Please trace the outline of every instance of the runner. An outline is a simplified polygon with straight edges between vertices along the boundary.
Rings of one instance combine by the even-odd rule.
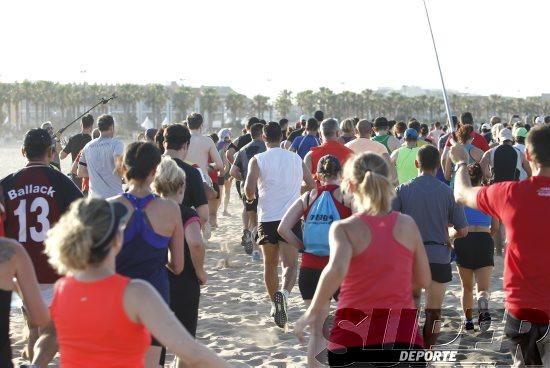
[[[183,228],[179,208],[173,201],[155,197],[151,190],[151,186],[157,167],[161,160],[160,152],[152,143],[136,142],[128,146],[123,158],[126,182],[128,186],[128,191],[109,200],[125,205],[130,216],[124,232],[124,238],[122,247],[116,258],[116,269],[119,274],[135,279],[141,279],[149,282],[158,292],[166,303],[169,304],[169,289],[168,269],[175,274],[181,273],[184,267]],[[153,339],[152,345],[146,355],[146,367],[158,365],[159,361],[163,363],[164,358],[161,353],[162,348],[158,341]]]
[[[501,221],[508,231],[508,239],[504,268],[504,289],[506,297],[507,320],[505,329],[510,351],[516,366],[534,365],[546,366],[550,365],[549,344],[547,331],[550,320],[550,267],[550,253],[548,252],[547,215],[550,209],[550,125],[533,127],[528,135],[526,153],[534,175],[527,180],[497,183],[487,187],[472,187],[466,167],[466,159],[463,147],[457,145],[451,149],[451,158],[458,168],[455,186],[455,195],[458,201],[468,207],[479,210]]]
[[[203,122],[203,118],[201,114],[193,113],[187,117],[188,126],[191,133],[191,138],[186,159],[200,168],[204,175],[208,174],[210,166],[213,170],[218,171],[223,170],[223,163],[214,143],[210,138],[202,134]],[[212,164],[208,163],[212,160]]]
[[[268,295],[272,302],[272,309],[271,314],[279,327],[284,328],[287,322],[287,303],[288,297],[296,281],[297,271],[297,250],[287,245],[277,232],[277,228],[286,210],[295,200],[299,198],[302,180],[311,188],[315,187],[314,182],[298,155],[279,148],[282,135],[281,129],[277,122],[270,122],[263,129],[263,138],[266,144],[267,151],[256,155],[250,159],[245,185],[245,194],[249,205],[258,199],[258,229],[259,241],[264,257],[264,279]],[[279,291],[279,279],[277,271],[280,255],[283,266],[282,280],[283,287]],[[294,231],[300,232],[300,224],[296,224]]]
[[[399,184],[403,184],[408,182],[418,176],[418,169],[415,162],[419,149],[420,149],[417,144],[418,138],[418,134],[416,130],[412,128],[408,128],[405,132],[404,138],[406,146],[396,149],[391,155],[391,162],[396,168],[397,176]]]
[[[486,123],[483,123],[481,127],[481,133],[486,140],[488,144],[491,144],[492,140],[491,125]]]
[[[504,127],[498,134],[499,145],[492,148],[484,154],[480,163],[484,174],[484,178],[493,182],[501,182],[525,179],[520,176],[523,169],[526,176],[531,176],[531,168],[524,154],[518,149],[513,146],[513,137],[512,132],[508,129]]]
[[[354,119],[350,118],[348,118],[343,120],[340,124],[340,128],[341,134],[339,138],[340,138],[340,143],[344,144],[344,145],[351,141],[355,139],[355,123]]]
[[[400,145],[404,143],[404,134],[407,128],[407,126],[403,121],[399,121],[394,125],[393,132],[393,136],[398,139]]]
[[[222,171],[218,171],[213,168],[211,159],[208,160],[209,164],[207,174],[210,180],[212,188],[215,192],[215,196],[211,199],[209,197],[209,223],[212,229],[218,228],[217,218],[218,220],[218,212],[221,202],[222,193],[223,185],[223,170],[225,170],[225,163],[223,157],[222,159],[223,167]],[[214,142],[219,154],[221,159],[221,155],[218,149],[218,144],[220,139],[216,133],[213,133],[207,136]],[[221,177],[222,184],[219,183]]]
[[[528,130],[526,128],[522,127],[517,130],[514,136],[514,140],[515,142],[513,146],[514,147],[520,151],[521,153],[525,155],[525,147],[526,149],[525,142],[528,134]]]
[[[188,207],[180,205],[181,216],[184,229],[184,263],[183,272],[178,275],[169,272],[170,286],[170,306],[178,319],[190,334],[195,337],[197,328],[200,293],[200,288],[206,284],[208,276],[204,269],[206,248],[201,235],[200,221],[196,212]],[[155,192],[165,198],[170,199],[177,203],[181,203],[185,192],[185,173],[174,161],[165,157],[158,166],[153,185]],[[185,367],[184,362],[178,359],[175,367]]]
[[[141,280],[132,280],[115,272],[115,258],[123,246],[124,223],[129,214],[126,206],[116,201],[110,202],[97,198],[89,198],[75,203],[48,235],[46,250],[51,262],[60,273],[70,273],[57,283],[51,311],[60,346],[62,367],[144,367],[144,358],[151,341],[151,334],[187,363],[192,366],[227,367],[224,363],[205,347],[195,342],[179,322],[155,289],[148,283]]]
[[[408,129],[414,129],[417,133],[418,137],[416,142],[416,146],[420,148],[421,147],[426,145],[429,144],[425,139],[426,135],[427,136],[428,132],[427,125],[424,131],[425,136],[423,138],[422,135],[421,129],[422,125],[416,119],[412,119],[408,124]],[[402,147],[404,147],[408,146],[407,142],[402,143]]]
[[[303,135],[304,134],[308,118],[306,115],[301,115],[297,124],[299,124],[299,127],[290,134],[287,139],[288,143],[286,144],[289,146],[284,148],[288,150],[296,138]]]
[[[441,123],[438,121],[437,120],[434,124],[432,129],[429,134],[429,138],[431,142],[435,145],[439,142],[440,137],[444,134],[443,130],[441,128]]]
[[[426,323],[423,330],[424,341],[427,347],[434,345],[437,338],[438,330],[436,321],[440,319],[442,305],[446,289],[446,284],[452,280],[451,255],[451,248],[449,244],[448,223],[456,229],[455,238],[466,237],[468,224],[465,217],[463,208],[455,202],[451,188],[435,178],[439,163],[439,151],[431,145],[427,145],[418,150],[417,159],[420,175],[408,183],[400,185],[397,189],[397,195],[393,203],[393,210],[409,215],[414,219],[420,230],[430,264],[432,283],[426,288]],[[419,305],[421,290],[417,289],[414,293]]]
[[[289,134],[288,130],[289,120],[285,118],[283,118],[279,120],[279,124],[281,128],[283,136],[282,139],[281,144],[281,148],[285,148],[287,144],[288,132]]]
[[[243,147],[252,141],[250,130],[253,125],[259,123],[259,119],[255,117],[252,117],[248,119],[246,126],[246,133],[237,138],[229,147],[226,152],[226,156],[229,162],[233,165],[235,158],[235,154]],[[243,226],[243,234],[241,238],[241,245],[244,246],[247,240],[247,232],[249,224],[248,213],[244,206],[241,214]],[[238,179],[235,182],[236,189],[239,197],[244,198],[244,193],[241,192],[241,188],[242,184]]]
[[[310,305],[322,272],[329,260],[329,242],[328,231],[332,222],[338,219],[344,219],[351,216],[352,198],[345,196],[340,187],[342,169],[337,158],[333,156],[328,155],[321,158],[317,168],[317,176],[320,180],[320,184],[317,188],[303,194],[286,212],[278,228],[279,235],[291,246],[303,251],[298,282],[300,291],[306,308]],[[318,333],[312,335],[308,345],[308,354],[307,358],[309,367],[318,367],[316,357],[326,346],[322,334]],[[301,218],[305,220],[304,241],[295,235],[292,229]],[[331,219],[327,221],[317,221],[318,216],[328,215]],[[322,324],[315,326],[315,331],[322,332]],[[337,301],[337,291],[333,296]],[[327,310],[330,306],[330,301],[326,305]]]
[[[469,112],[463,112],[460,117],[460,126],[455,125],[456,130],[461,126],[466,125],[471,125],[473,129],[472,136],[473,136],[472,145],[476,147],[485,152],[489,150],[489,145],[486,140],[485,137],[476,132],[474,126],[474,122],[473,115]],[[452,134],[449,134],[446,145],[447,147],[451,147],[454,142],[452,141],[454,140]]]
[[[92,134],[94,119],[91,114],[87,114],[82,117],[80,125],[81,132],[70,137],[67,144],[60,153],[59,158],[62,160],[71,155],[71,162],[74,163],[82,150],[86,144],[92,140]],[[76,186],[80,188],[82,187],[82,179],[77,176],[76,173],[71,173],[71,177]]]
[[[186,174],[186,188],[182,205],[186,207],[194,208],[199,215],[202,226],[208,222],[209,213],[207,197],[204,189],[202,177],[199,171],[189,164],[185,162],[191,136],[188,128],[180,124],[173,124],[164,129],[163,136],[163,144],[165,151],[165,155],[171,157]]]
[[[315,118],[311,118],[306,122],[305,129],[305,133],[295,138],[291,145],[289,149],[290,151],[295,152],[303,159],[304,159],[306,155],[311,149],[311,148],[319,146],[321,144],[318,137],[319,124]]]
[[[49,166],[54,150],[52,138],[46,130],[40,129],[32,129],[25,134],[23,145],[23,154],[29,162],[23,169],[9,175],[0,181],[2,200],[6,216],[4,224],[6,237],[14,239],[21,243],[30,256],[35,269],[44,303],[49,307],[53,294],[53,284],[59,277],[52,267],[48,264],[47,258],[44,252],[44,241],[47,232],[58,220],[74,200],[82,197],[82,193],[67,176]],[[46,367],[57,351],[52,324],[39,330],[27,321],[30,335],[22,358]]]
[[[355,363],[382,362],[399,362],[400,350],[423,349],[422,338],[418,335],[417,314],[412,296],[413,289],[428,287],[430,280],[430,270],[418,229],[410,217],[391,211],[391,203],[394,191],[388,176],[389,172],[387,164],[378,154],[366,153],[355,158],[347,164],[344,173],[344,180],[349,183],[360,211],[357,215],[333,224],[330,234],[331,253],[329,262],[322,273],[311,305],[295,325],[295,335],[303,342],[303,329],[310,325],[313,334],[323,334],[318,329],[325,321],[328,315],[327,302],[340,287],[338,306],[332,326],[328,347],[328,361],[331,366],[350,366]],[[338,326],[341,320],[355,325],[354,332]],[[392,349],[374,351],[368,349],[381,349],[383,345],[391,345]]]
[[[109,115],[101,115],[98,119],[98,126],[100,133],[100,138],[90,142],[83,148],[78,167],[77,175],[81,178],[89,177],[90,187],[89,194],[96,197],[107,198],[115,196],[122,193],[122,157],[124,149],[124,144],[119,140],[114,137],[115,129],[113,116]]]
[[[238,182],[242,183],[242,187],[241,192],[244,193],[244,186],[248,171],[249,163],[252,157],[258,154],[266,151],[266,145],[262,139],[263,125],[258,123],[251,126],[250,133],[253,140],[242,148],[237,154],[231,170],[231,174]],[[247,203],[246,196],[243,195],[242,199],[244,208],[247,214],[246,218],[248,221],[244,230],[244,239],[243,244],[246,254],[252,254],[253,261],[260,261],[260,252],[256,240],[258,222],[257,213],[257,207],[258,203],[257,198],[251,203]]]
[[[333,155],[339,160],[341,165],[345,165],[346,161],[353,155],[353,151],[339,142],[339,130],[337,121],[334,119],[326,119],[321,124],[320,129],[322,141],[321,145],[317,147],[311,148],[310,152],[305,156],[304,160],[305,166],[312,175],[315,175],[318,163],[321,157],[328,155]]]
[[[319,125],[324,121],[324,112],[320,110],[316,110],[314,114],[314,118],[318,121]]]
[[[3,237],[0,241],[0,367],[13,368],[10,341],[10,317],[12,293],[16,285],[21,292],[20,293],[25,306],[25,313],[28,319],[34,326],[41,327],[46,327],[50,320],[48,309],[41,297],[40,289],[37,281],[34,268],[30,257],[23,247],[15,241]],[[18,284],[13,283],[15,278]]]
[[[397,138],[389,134],[389,124],[388,120],[384,117],[377,117],[374,121],[374,130],[376,134],[373,138],[373,140],[384,145],[387,149],[388,152],[391,156],[391,153],[399,148],[401,144]]]
[[[231,216],[228,211],[228,207],[230,199],[231,187],[232,182],[232,178],[230,174],[231,164],[227,158],[226,153],[231,144],[231,132],[228,128],[224,128],[217,132],[220,140],[217,145],[217,149],[224,164],[223,174],[219,177],[218,181],[223,199],[221,202],[223,203],[223,216]]]
[[[473,316],[473,294],[474,284],[477,284],[478,312],[478,325],[482,331],[487,331],[491,323],[491,319],[488,306],[490,297],[489,289],[494,263],[494,242],[492,237],[498,229],[499,223],[488,216],[477,210],[464,206],[465,215],[469,226],[467,237],[454,240],[454,249],[456,253],[456,262],[462,285],[462,307],[465,317],[464,326],[465,330],[474,330]],[[472,185],[477,186],[481,185],[482,175],[481,166],[477,163],[469,163],[468,170]]]
[[[81,181],[81,186],[80,188],[84,196],[88,196],[89,190],[89,177],[79,178],[77,174],[81,155],[82,153],[82,149],[78,154],[75,160],[72,165],[71,170],[71,171],[73,182],[75,182],[75,178]],[[92,139],[95,139],[99,138],[100,134],[99,130],[95,128],[92,132]]]

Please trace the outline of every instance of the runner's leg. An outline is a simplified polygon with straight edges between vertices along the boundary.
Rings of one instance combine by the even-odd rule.
[[[290,293],[296,282],[297,277],[298,263],[298,250],[284,242],[279,241],[281,261],[283,270],[282,275],[282,279],[283,289]]]
[[[436,343],[440,327],[439,321],[441,317],[441,311],[446,289],[446,284],[432,281],[429,287],[426,291],[426,320],[424,328],[424,342],[426,347],[428,348]]]
[[[474,277],[474,270],[464,268],[457,266],[462,284],[462,307],[466,320],[472,320],[473,310],[473,299]]]
[[[58,345],[56,335],[55,328],[52,322],[51,322],[44,328],[39,329],[40,336],[36,342],[34,346],[34,356],[31,363],[41,368],[43,367],[47,367],[48,365],[53,359],[55,355],[58,351]]]
[[[263,256],[264,272],[264,281],[266,288],[270,301],[272,300],[274,293],[278,291],[279,287],[278,269],[279,255],[279,244],[266,243],[268,244],[262,244],[261,247],[264,257]]]

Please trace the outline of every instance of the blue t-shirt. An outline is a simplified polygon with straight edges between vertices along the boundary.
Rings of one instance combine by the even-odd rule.
[[[303,160],[312,147],[316,147],[320,145],[319,138],[309,135],[301,136],[295,138],[290,148],[295,151]]]
[[[392,205],[392,209],[411,216],[415,221],[420,231],[430,263],[446,264],[451,262],[451,250],[446,244],[448,235],[447,224],[452,224],[457,230],[468,227],[463,207],[456,203],[451,189],[435,177],[427,175],[422,175],[409,182],[399,186],[396,191],[396,196]]]

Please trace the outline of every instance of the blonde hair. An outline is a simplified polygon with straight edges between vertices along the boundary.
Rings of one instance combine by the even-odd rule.
[[[178,166],[174,160],[169,157],[163,157],[156,170],[156,172],[152,186],[154,191],[159,195],[165,197],[177,193],[185,183],[186,177],[185,172]]]
[[[504,128],[504,125],[501,123],[497,123],[491,128],[491,132],[494,140],[495,138],[495,141],[498,137],[499,132]]]
[[[371,215],[385,214],[390,211],[392,199],[394,198],[395,194],[393,187],[389,179],[389,169],[384,159],[378,155],[373,153],[364,153],[349,160],[346,164],[344,170],[344,182],[354,187],[353,193],[361,209]]]
[[[109,230],[112,219],[112,212],[109,204],[106,200],[97,198],[87,198],[74,201],[68,211],[64,214],[53,228],[48,231],[45,241],[45,252],[49,258],[49,262],[61,275],[71,271],[77,271],[85,269],[88,265],[100,263],[107,256],[110,246],[92,253],[92,247],[99,242]]]
[[[340,129],[343,133],[347,133],[352,134],[355,132],[355,121],[351,118],[347,118],[340,123]]]

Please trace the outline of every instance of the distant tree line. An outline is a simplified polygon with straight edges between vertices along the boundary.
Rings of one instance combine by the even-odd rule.
[[[427,122],[444,121],[445,110],[442,98],[432,94],[407,97],[395,91],[383,93],[369,89],[360,92],[344,91],[337,94],[325,86],[316,91],[308,90],[295,93],[285,89],[274,99],[261,95],[249,97],[229,89],[229,93],[220,94],[220,87],[207,87],[195,88],[173,84],[167,86],[160,84],[139,85],[135,84],[64,84],[46,81],[25,81],[18,83],[0,83],[0,123],[7,123],[11,129],[22,130],[35,126],[47,120],[60,124],[70,121],[101,98],[116,93],[118,97],[112,104],[100,106],[95,114],[115,111],[122,128],[132,131],[140,129],[137,120],[137,107],[140,102],[145,105],[153,121],[160,122],[166,115],[166,106],[169,101],[173,110],[172,121],[182,121],[188,112],[197,108],[209,120],[219,120],[226,124],[238,124],[243,117],[252,115],[273,120],[283,117],[295,119],[301,114],[311,114],[318,109],[324,110],[326,116],[341,118],[354,116],[369,118],[384,116],[398,120],[405,120],[412,116]],[[452,93],[449,98],[452,109],[457,112],[471,111],[478,122],[487,121],[493,114],[505,118],[514,114],[524,115],[542,115],[550,110],[550,102],[540,97],[512,98],[494,94],[489,96],[476,96]]]

